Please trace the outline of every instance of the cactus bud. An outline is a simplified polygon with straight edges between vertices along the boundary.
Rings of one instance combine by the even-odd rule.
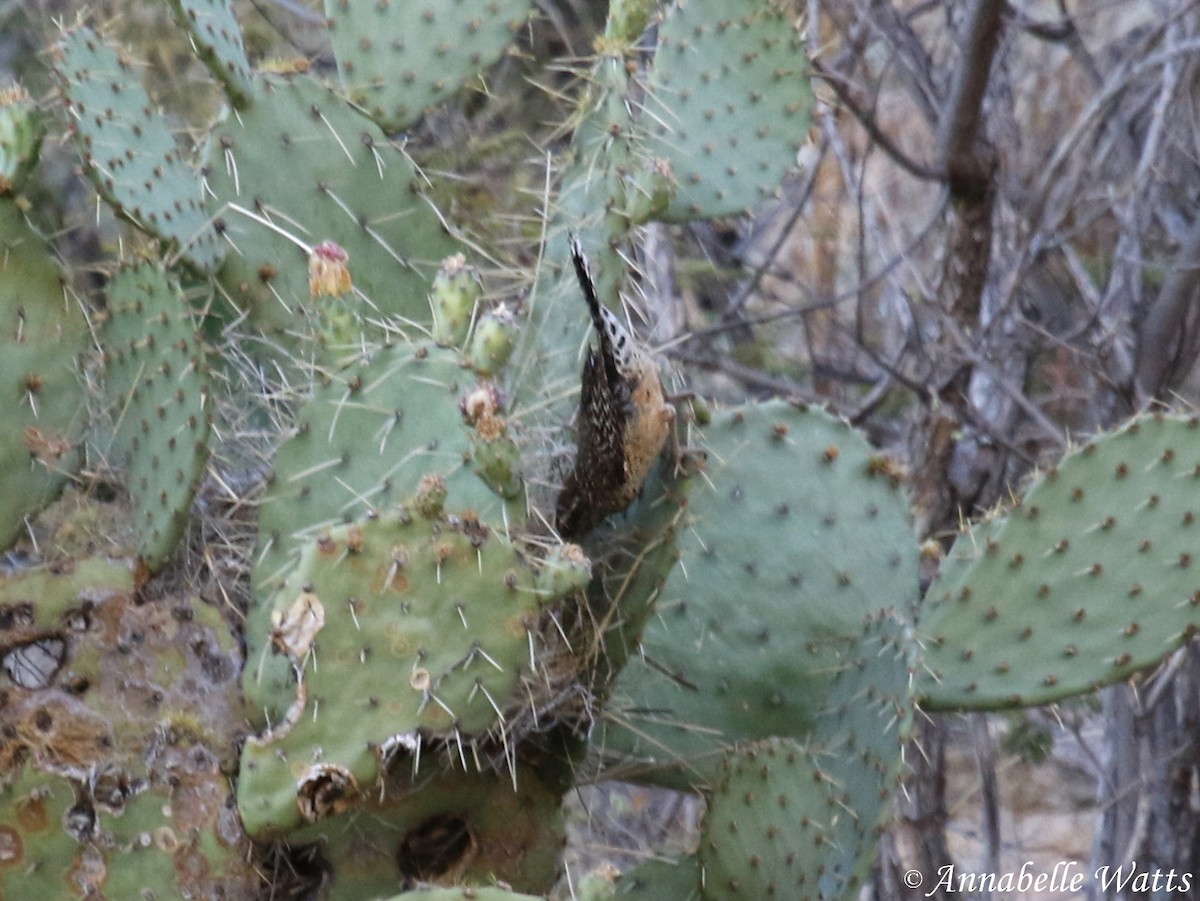
[[[28,173],[36,162],[45,129],[27,92],[18,83],[0,90],[0,195],[12,194],[20,189]]]
[[[463,254],[458,254],[445,259],[434,280],[431,301],[434,322],[433,333],[434,340],[441,346],[460,346],[467,337],[476,306],[482,294],[482,285],[474,268],[467,265]]]
[[[481,318],[477,324],[470,348],[470,362],[475,371],[486,376],[492,376],[502,369],[511,354],[514,346],[515,318],[505,307],[499,307]]]

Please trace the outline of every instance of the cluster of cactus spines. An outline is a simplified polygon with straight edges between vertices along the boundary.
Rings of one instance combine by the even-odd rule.
[[[916,599],[918,587],[915,546],[903,495],[875,463],[875,453],[859,433],[830,415],[777,401],[723,411],[700,434],[708,456],[703,480],[691,487],[678,541],[681,560],[662,589],[642,640],[643,655],[630,660],[612,688],[617,712],[605,733],[606,751],[627,753],[655,770],[641,777],[677,787],[701,783],[711,774],[717,752],[736,741],[776,735],[805,736],[812,728],[848,645],[858,643],[865,620],[886,607],[908,608]],[[631,711],[628,724],[616,725],[626,704]]]
[[[23,87],[15,83],[7,86],[0,85],[0,196],[13,194],[20,190],[26,177],[36,164],[45,130],[45,126],[35,104]]]
[[[685,0],[674,5],[659,29],[657,53],[646,77],[645,109],[638,123],[646,133],[645,151],[665,161],[675,182],[675,194],[661,218],[671,222],[741,213],[773,197],[788,170],[795,167],[797,152],[807,139],[812,98],[802,34],[786,12],[760,0]]]
[[[393,318],[425,329],[431,319],[427,302],[429,282],[440,261],[459,250],[439,216],[419,191],[419,176],[410,158],[336,94],[308,77],[259,76],[249,106],[219,123],[209,142],[205,184],[222,224],[224,237],[234,249],[218,277],[233,315],[248,314],[252,324],[292,353],[304,353],[304,339],[320,330],[309,289],[308,256],[313,246],[330,240],[344,250],[364,323]]]
[[[1200,575],[1196,531],[1200,526],[1200,453],[1197,449],[1200,419],[1152,414],[1077,449],[1036,480],[1004,518],[982,529],[970,529],[956,541],[923,605],[919,625],[925,647],[925,673],[917,687],[924,707],[985,709],[1042,704],[1117,681],[1153,663],[1195,635],[1200,615]]]
[[[171,7],[180,26],[187,30],[200,59],[222,86],[226,95],[237,108],[243,108],[248,104],[254,78],[254,73],[246,54],[240,27],[234,14],[232,0],[171,0]]]
[[[351,101],[364,108],[386,131],[395,132],[415,122],[429,108],[452,97],[469,80],[499,58],[530,11],[530,0],[488,0],[481,2],[363,4],[344,0],[326,0],[324,5],[340,76]]]
[[[112,278],[107,290],[108,307],[98,336],[104,400],[103,419],[92,430],[91,442],[102,463],[122,473],[132,499],[138,551],[150,569],[158,570],[183,535],[191,503],[208,458],[210,388],[204,345],[190,306],[171,276],[156,263],[123,265]]]
[[[244,821],[252,835],[276,834],[328,813],[304,803],[313,786],[338,781],[341,803],[352,805],[358,794],[370,794],[380,774],[381,749],[392,741],[418,754],[422,742],[443,742],[466,763],[475,760],[474,745],[491,740],[506,748],[515,739],[507,733],[516,708],[530,706],[554,681],[538,669],[548,663],[537,628],[542,607],[578,592],[589,580],[588,566],[550,557],[535,570],[514,545],[470,513],[452,515],[441,512],[437,479],[425,484],[433,499],[418,496],[411,505],[323,532],[303,548],[298,563],[274,598],[270,650],[285,656],[296,674],[290,711],[261,736],[247,742],[239,788]],[[257,663],[252,657],[244,680],[254,682]]]
[[[203,198],[200,177],[180,152],[167,120],[143,87],[134,64],[123,58],[96,33],[83,25],[65,32],[55,51],[54,70],[85,168],[101,196],[122,216],[139,228],[165,241],[171,254],[178,253],[201,272],[212,272],[220,265],[225,250]]]
[[[68,897],[139,897],[173,892],[188,897],[248,897],[260,880],[248,861],[249,843],[232,814],[228,779],[235,737],[245,722],[236,678],[241,662],[237,645],[217,609],[184,594],[142,603],[140,577],[144,571],[135,560],[83,557],[0,575],[0,655],[8,682],[2,690],[6,728],[0,742],[0,830],[7,856],[0,877],[5,896]]]
[[[288,840],[295,848],[314,844],[335,867],[353,867],[353,878],[337,880],[322,901],[353,901],[389,897],[398,886],[420,884],[489,886],[497,883],[542,897],[557,879],[565,828],[561,801],[562,789],[535,766],[518,763],[513,772],[475,771],[474,766],[445,769],[425,760],[414,773],[414,761],[400,749],[389,749],[393,759],[386,775],[360,806],[294,831]]]
[[[8,545],[21,533],[25,517],[36,512],[53,499],[66,477],[76,469],[86,415],[82,399],[80,361],[87,348],[87,325],[82,309],[64,286],[60,268],[50,259],[46,247],[27,225],[16,204],[0,198],[0,384],[6,412],[5,426],[0,432],[0,547]]]

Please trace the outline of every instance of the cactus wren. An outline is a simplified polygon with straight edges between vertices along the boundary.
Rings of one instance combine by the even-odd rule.
[[[586,534],[608,515],[625,510],[637,495],[647,474],[663,447],[675,414],[665,397],[657,366],[613,312],[600,303],[584,252],[575,236],[570,237],[571,258],[598,337],[598,347],[589,347],[582,371],[578,427],[578,450],[573,469],[565,481],[556,502],[556,527],[563,538],[574,539]]]

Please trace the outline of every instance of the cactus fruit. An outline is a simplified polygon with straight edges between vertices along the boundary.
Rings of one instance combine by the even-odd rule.
[[[0,88],[0,196],[14,194],[21,189],[28,174],[36,163],[45,129],[34,103],[25,90],[18,83]]]
[[[319,331],[308,285],[308,251],[321,241],[333,241],[349,255],[356,299],[365,320],[392,317],[425,325],[431,320],[426,298],[437,263],[458,250],[438,215],[419,192],[417,170],[407,155],[333,92],[305,78],[262,77],[255,86],[249,107],[219,124],[209,143],[206,183],[220,217],[224,237],[234,249],[218,276],[232,309],[217,312],[248,316],[269,339],[302,354],[307,347],[303,339]]]
[[[82,309],[64,288],[62,276],[13,203],[0,200],[0,389],[5,400],[6,422],[0,433],[0,547],[7,547],[20,533],[25,518],[53,500],[67,476],[76,469],[79,458],[78,448],[86,418],[78,363],[87,346],[87,325]]]
[[[568,567],[553,561],[536,571],[509,541],[469,514],[415,513],[415,504],[325,531],[303,548],[299,562],[273,600],[271,648],[286,658],[297,675],[290,711],[264,735],[247,742],[238,792],[244,820],[252,834],[281,832],[322,814],[302,804],[308,782],[336,779],[348,800],[370,791],[379,775],[379,749],[390,741],[409,746],[440,740],[460,749],[486,740],[508,745],[514,710],[528,709],[553,681],[540,671],[539,609],[577,590],[587,579],[586,566],[572,579],[546,575]],[[252,657],[245,681],[254,682],[257,662]]]
[[[109,283],[107,317],[100,335],[106,418],[94,427],[92,441],[99,456],[123,474],[133,502],[138,551],[150,569],[159,569],[182,536],[190,506],[208,457],[209,418],[208,371],[203,344],[188,302],[163,268],[147,263],[123,266]]]
[[[187,30],[201,60],[220,83],[237,109],[247,106],[254,75],[245,52],[241,29],[235,17],[231,0],[171,0],[171,7],[180,26]]]
[[[469,353],[472,368],[481,375],[488,377],[495,377],[508,361],[513,349],[516,324],[514,315],[507,308],[500,307],[486,313],[477,320],[472,337]]]
[[[1046,703],[1117,681],[1157,661],[1195,634],[1200,592],[1195,531],[1200,514],[1194,502],[1200,477],[1200,455],[1195,451],[1200,419],[1157,414],[1143,417],[1070,453],[1057,466],[1040,476],[1005,516],[968,529],[954,544],[921,608],[919,630],[926,649],[925,671],[916,687],[926,709],[992,709]]]
[[[672,222],[736,214],[773,197],[785,173],[796,165],[797,152],[807,139],[813,95],[808,76],[802,35],[784,10],[758,0],[682,0],[674,4],[660,27],[658,48],[646,79],[645,112],[639,120],[645,154],[662,160],[676,182],[676,192],[662,218]]]
[[[159,237],[202,273],[216,270],[225,252],[203,200],[199,177],[182,156],[167,122],[136,76],[136,68],[89,28],[80,26],[65,32],[58,46],[53,69],[87,170],[101,196],[120,214],[142,230]]]
[[[467,264],[463,254],[455,254],[442,261],[442,265],[434,279],[430,299],[433,321],[433,339],[442,347],[459,347],[465,342],[474,319],[477,305],[483,294],[483,287],[476,270]]]
[[[678,540],[681,560],[663,587],[642,640],[641,655],[633,657],[613,685],[614,713],[602,739],[606,752],[628,755],[651,769],[638,778],[682,788],[711,778],[718,751],[734,742],[774,735],[803,737],[813,729],[836,672],[859,639],[866,622],[886,607],[908,610],[918,595],[917,556],[903,495],[873,465],[874,452],[858,433],[829,415],[778,401],[720,412],[700,435],[709,455],[705,477],[690,488]]]
[[[325,11],[341,79],[352,102],[364,108],[389,133],[406,127],[421,117],[427,108],[445,100],[457,92],[466,80],[478,74],[501,55],[532,4],[527,0],[490,0],[485,4],[462,3],[420,4],[365,4],[339,0],[325,0]]]

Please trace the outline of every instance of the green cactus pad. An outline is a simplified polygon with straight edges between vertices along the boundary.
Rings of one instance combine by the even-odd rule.
[[[249,108],[219,124],[210,143],[207,181],[226,236],[233,248],[219,277],[229,303],[275,341],[301,355],[309,350],[304,339],[320,329],[314,300],[310,299],[308,249],[329,240],[348,253],[348,265],[363,319],[393,316],[427,325],[432,319],[427,299],[431,280],[441,260],[458,250],[430,203],[419,193],[421,185],[412,161],[371,123],[332,92],[307,79],[263,79],[256,88]]]
[[[298,540],[411,497],[423,475],[436,474],[446,477],[451,505],[487,515],[499,510],[501,502],[468,469],[471,452],[470,432],[463,424],[458,398],[475,380],[461,365],[455,353],[433,346],[394,345],[370,352],[356,363],[328,376],[302,406],[291,437],[278,450],[271,482],[261,506],[259,551],[256,556],[255,585],[276,588]]]
[[[848,901],[850,896],[823,893],[821,881],[835,843],[833,824],[843,811],[835,802],[836,791],[821,759],[792,738],[770,738],[730,753],[722,763],[721,780],[710,795],[698,851],[702,868],[705,900],[787,898],[793,901]]]
[[[816,819],[826,818],[830,809],[839,812],[826,823],[831,842],[825,849],[820,872],[821,899],[841,898],[852,901],[860,896],[862,878],[875,859],[892,798],[899,792],[903,775],[902,751],[913,730],[915,702],[911,687],[919,656],[911,625],[893,611],[883,611],[867,621],[857,641],[843,655],[829,693],[818,714],[816,726],[804,745],[817,755],[829,802],[807,812]],[[787,862],[776,859],[765,865],[778,866]],[[776,845],[775,854],[789,852]]]
[[[77,468],[79,457],[77,448],[86,420],[78,361],[87,348],[87,324],[79,303],[65,291],[58,270],[12,203],[0,202],[0,387],[7,416],[0,434],[0,547],[6,547],[20,534],[25,517],[38,511],[55,497],[67,475]]]
[[[396,504],[414,494],[423,475],[438,475],[445,479],[450,504],[496,521],[516,524],[524,522],[521,498],[505,501],[493,493],[470,469],[471,437],[459,410],[459,395],[474,379],[451,351],[436,347],[399,345],[381,349],[331,376],[301,408],[293,435],[278,450],[272,480],[260,507],[259,540],[253,576],[256,594],[263,600],[252,609],[247,626],[248,659],[257,660],[270,632],[268,599],[285,576],[298,542],[327,528]],[[247,685],[247,695],[256,707],[266,707],[279,715],[291,701],[290,674],[280,657],[268,661],[262,679]]]
[[[215,271],[225,251],[205,206],[199,177],[180,153],[169,124],[138,79],[136,65],[118,55],[99,35],[84,26],[67,31],[57,47],[54,69],[72,127],[79,144],[85,168],[100,193],[118,213],[143,230],[162,239],[204,273]]]
[[[232,0],[171,0],[171,7],[179,24],[187,30],[201,59],[212,73],[224,86],[226,93],[237,108],[244,108],[248,103],[254,75],[244,48],[241,29],[234,14]]]
[[[1050,702],[1120,680],[1157,661],[1195,635],[1200,616],[1200,503],[1196,502],[1200,485],[1200,422],[1196,418],[1155,415],[1139,419],[1068,454],[1057,467],[1040,476],[1005,517],[970,529],[956,540],[921,609],[919,630],[926,649],[925,671],[916,687],[923,707],[930,709],[993,709]]]
[[[399,761],[388,774],[386,781],[364,801],[364,808],[323,820],[289,836],[291,844],[318,842],[336,877],[324,901],[361,901],[392,896],[397,885],[416,882],[446,885],[408,893],[403,897],[465,897],[527,898],[490,887],[499,882],[517,891],[544,893],[553,884],[559,871],[558,859],[565,837],[560,795],[549,788],[533,767],[518,763],[513,773],[441,771],[442,762],[425,759],[415,775],[409,760]]]
[[[530,0],[489,0],[485,3],[357,3],[346,0],[325,0],[325,10],[341,79],[352,101],[361,106],[388,132],[400,130],[418,120],[426,109],[453,96],[465,82],[500,57],[531,8]]]
[[[704,864],[704,895],[706,899],[782,897],[825,901],[858,899],[861,877],[876,855],[884,813],[901,780],[901,744],[909,736],[914,712],[909,686],[917,655],[910,628],[887,610],[866,623],[862,636],[842,660],[814,728],[802,747],[790,739],[771,739],[733,751],[722,764],[721,781],[711,793],[699,854]],[[659,863],[641,866],[621,878],[621,897],[685,898],[701,884],[697,859],[686,856],[672,865]]]
[[[613,687],[614,703],[602,743],[604,750],[648,767],[638,778],[680,788],[704,782],[712,776],[721,749],[736,742],[774,735],[805,736],[812,730],[836,674],[856,648],[865,623],[883,608],[908,609],[918,594],[917,555],[904,497],[880,471],[875,453],[852,427],[822,412],[771,401],[717,414],[700,435],[708,451],[707,468],[688,492],[685,521],[678,526],[680,561],[660,593],[637,656],[630,660]]]
[[[164,269],[150,263],[122,267],[108,286],[108,317],[99,337],[103,353],[103,376],[106,418],[94,430],[92,441],[100,457],[123,474],[132,499],[139,553],[151,569],[159,569],[182,536],[190,506],[208,457],[208,371],[204,347],[188,303]]]
[[[641,495],[612,530],[595,539],[593,578],[588,587],[588,608],[597,628],[600,653],[594,671],[594,689],[598,696],[606,697],[612,681],[637,649],[647,622],[679,556],[677,542],[689,481],[674,482],[664,477],[664,472],[674,463],[663,461],[648,477]]]
[[[796,166],[796,154],[807,138],[813,99],[802,35],[786,12],[760,0],[678,0],[660,27],[658,48],[647,79],[643,113],[638,123],[645,134],[643,150],[648,156],[665,160],[677,184],[676,193],[662,219],[677,221],[737,214],[773,197],[785,173]]]
[[[284,723],[246,744],[239,793],[244,820],[253,835],[294,828],[305,816],[298,802],[308,781],[333,779],[368,792],[380,773],[378,749],[392,739],[411,744],[432,737],[468,744],[488,736],[505,742],[514,711],[529,708],[544,676],[531,670],[537,663],[539,609],[558,599],[508,540],[469,515],[427,518],[403,508],[326,531],[302,550],[299,563],[275,598],[271,611],[271,646],[288,660],[300,679]],[[244,680],[248,689],[254,684],[259,661],[252,657]],[[554,586],[570,592],[581,580]]]

